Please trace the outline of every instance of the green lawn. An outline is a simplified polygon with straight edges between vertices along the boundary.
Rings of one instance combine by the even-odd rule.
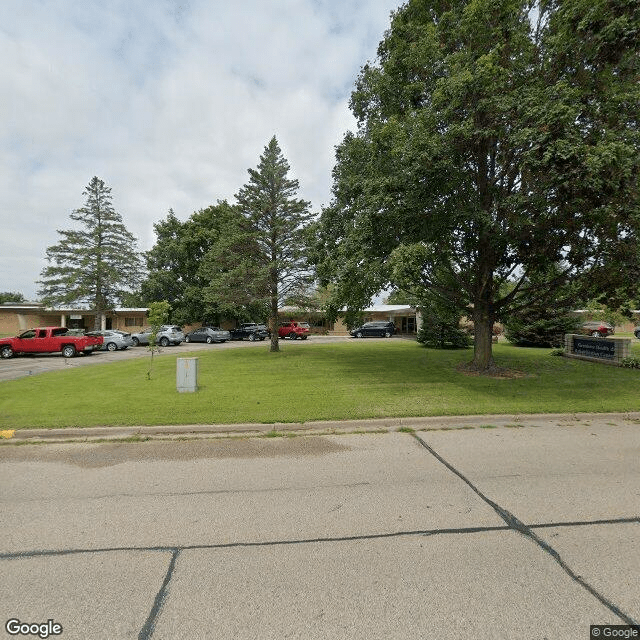
[[[619,412],[640,410],[640,371],[551,356],[549,349],[524,349],[505,344],[493,345],[497,365],[525,372],[526,377],[503,379],[467,376],[455,370],[458,363],[469,361],[473,352],[427,350],[413,342],[396,339],[385,341],[348,341],[332,344],[282,345],[281,353],[271,354],[266,346],[240,349],[215,349],[198,353],[200,392],[181,394],[176,392],[176,356],[155,358],[152,379],[147,380],[148,358],[88,366],[0,383],[0,429],[113,425],[204,424],[253,422],[262,423],[410,416],[558,412]],[[640,356],[640,344],[634,344],[634,355]],[[183,345],[179,351],[182,358],[189,352]]]

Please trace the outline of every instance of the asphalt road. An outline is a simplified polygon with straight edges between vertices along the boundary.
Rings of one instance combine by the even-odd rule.
[[[640,425],[622,418],[608,422],[588,421],[530,426],[331,436],[8,446],[0,447],[0,516],[3,534],[0,543],[0,621],[62,624],[62,639],[323,639],[587,639],[591,624],[624,624],[640,620]]]

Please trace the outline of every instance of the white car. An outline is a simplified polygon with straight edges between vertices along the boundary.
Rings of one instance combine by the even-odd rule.
[[[130,334],[114,330],[105,330],[103,331],[97,331],[89,332],[88,335],[99,335],[103,337],[103,343],[100,350],[116,351],[117,350],[124,350],[135,344]]]
[[[156,336],[156,343],[161,346],[165,347],[171,345],[178,345],[184,341],[185,336],[182,330],[182,328],[176,325],[163,325],[160,328]],[[140,332],[132,334],[132,338],[134,346],[143,345],[148,345],[151,333],[153,328],[149,327]]]

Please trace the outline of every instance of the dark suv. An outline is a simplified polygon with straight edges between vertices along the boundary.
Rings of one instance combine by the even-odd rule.
[[[367,337],[383,337],[388,338],[394,335],[395,331],[395,326],[393,322],[389,321],[372,321],[366,323],[361,326],[350,331],[351,336],[358,338]]]
[[[252,341],[260,340],[261,342],[271,335],[265,325],[261,325],[254,323],[243,323],[238,328],[230,330],[231,340],[241,340],[248,339]]]

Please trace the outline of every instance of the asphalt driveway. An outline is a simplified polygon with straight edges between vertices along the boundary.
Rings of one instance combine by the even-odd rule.
[[[14,379],[47,372],[104,363],[114,362],[133,358],[150,357],[149,347],[139,346],[116,352],[100,351],[94,353],[89,356],[81,355],[68,359],[57,353],[20,356],[5,360],[0,359],[0,381]],[[179,345],[160,348],[153,357],[165,357],[170,355],[182,357],[194,353],[216,349],[259,348],[269,348],[269,341],[265,340],[256,342],[244,341],[232,341],[217,344],[195,343],[183,343]],[[350,338],[342,336],[314,336],[306,340],[286,340],[286,343],[303,349],[305,345],[345,340]]]

